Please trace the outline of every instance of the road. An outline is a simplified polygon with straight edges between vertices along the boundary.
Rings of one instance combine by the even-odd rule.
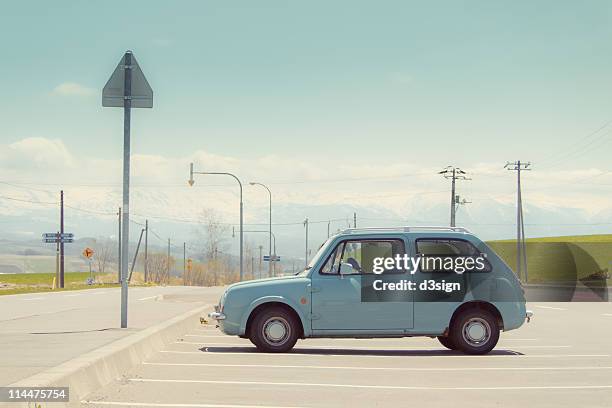
[[[82,400],[82,407],[221,407],[336,407],[349,405],[353,407],[394,406],[489,408],[493,406],[514,407],[612,407],[612,303],[533,303],[528,306],[536,313],[532,322],[515,331],[503,333],[497,348],[487,356],[469,356],[443,349],[435,339],[316,339],[299,341],[294,351],[287,354],[266,354],[257,352],[248,340],[225,336],[211,325],[203,326],[194,322],[193,329],[125,375],[120,379]]]
[[[129,314],[128,329],[120,329],[120,288],[93,289],[78,291],[35,293],[0,296],[0,385],[7,385],[59,364],[118,339],[203,305],[216,303],[223,289],[219,288],[179,287],[139,287],[129,289]]]

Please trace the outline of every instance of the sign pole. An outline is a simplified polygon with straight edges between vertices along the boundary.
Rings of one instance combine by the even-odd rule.
[[[126,51],[124,58],[124,142],[123,167],[123,176],[122,235],[121,280],[121,328],[127,328],[127,316],[128,284],[127,276],[128,264],[129,223],[129,192],[130,170],[130,135],[131,103],[132,55],[131,51]]]
[[[123,198],[120,233],[121,244],[120,249],[120,257],[121,305],[121,328],[127,328],[128,276],[129,228],[129,192],[130,170],[130,121],[132,108],[153,108],[153,92],[137,62],[132,52],[128,50],[124,54],[102,91],[102,107],[121,107],[124,111],[123,182]]]

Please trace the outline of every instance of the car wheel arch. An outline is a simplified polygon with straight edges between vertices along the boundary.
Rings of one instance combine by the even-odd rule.
[[[479,309],[488,311],[496,318],[498,325],[499,330],[503,330],[504,328],[503,318],[498,308],[493,304],[486,301],[482,301],[477,300],[473,301],[470,301],[462,304],[454,311],[447,328],[444,333],[448,336],[449,328],[453,326],[454,320],[462,313],[467,310]]]
[[[305,338],[305,328],[304,321],[302,317],[294,307],[288,303],[279,299],[273,299],[275,300],[270,300],[259,302],[253,306],[249,312],[244,325],[244,331],[243,336],[248,338],[250,328],[253,321],[256,315],[260,312],[269,308],[277,307],[282,308],[294,316],[295,320],[299,323],[299,338]]]

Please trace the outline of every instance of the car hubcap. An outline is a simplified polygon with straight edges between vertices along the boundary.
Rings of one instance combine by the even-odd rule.
[[[491,329],[489,323],[485,320],[481,318],[472,318],[466,322],[463,328],[463,337],[465,341],[469,344],[473,346],[480,346],[487,342],[491,335]]]
[[[263,327],[264,335],[265,340],[270,344],[278,346],[286,342],[290,335],[290,327],[288,323],[284,318],[280,317],[274,317],[269,319],[265,322]]]

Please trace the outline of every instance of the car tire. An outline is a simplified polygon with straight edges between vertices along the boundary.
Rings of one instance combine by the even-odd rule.
[[[297,341],[299,335],[298,324],[293,314],[282,308],[277,307],[265,309],[255,316],[251,326],[249,338],[259,351],[270,353],[281,353],[290,351]]]
[[[489,311],[481,309],[469,309],[460,314],[453,322],[451,329],[451,340],[457,349],[467,354],[476,355],[485,354],[491,351],[496,345],[499,339],[500,330],[496,319]]]
[[[457,348],[450,336],[438,336],[437,338],[442,345],[446,348],[450,350],[456,350]]]

